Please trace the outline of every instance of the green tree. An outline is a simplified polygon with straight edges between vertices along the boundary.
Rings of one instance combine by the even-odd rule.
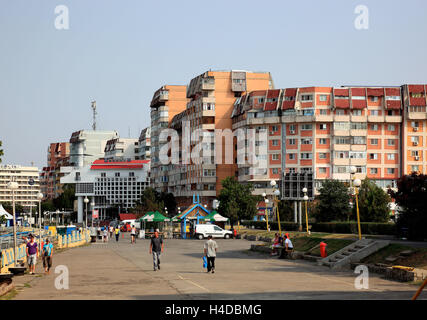
[[[241,184],[233,177],[228,177],[222,180],[222,189],[219,195],[218,199],[220,202],[218,210],[220,214],[230,219],[231,227],[239,220],[251,220],[257,212],[257,204],[261,197],[252,195],[253,188],[252,184]]]
[[[286,222],[294,221],[294,202],[292,201],[287,200],[283,200],[278,202],[278,206],[280,218],[281,221],[288,221]]]
[[[4,154],[2,147],[1,149],[2,145],[2,141],[0,139],[0,164],[2,161],[2,157]]]
[[[171,217],[176,215],[177,213],[177,203],[175,198],[173,194],[171,193],[162,192],[160,193],[156,193],[156,198],[158,203],[163,203],[165,208],[166,207],[168,211],[168,215]],[[162,210],[164,209],[163,207]]]
[[[158,192],[156,192],[153,188],[149,187],[144,190],[139,201],[137,201],[136,206],[130,210],[140,216],[144,215],[148,212],[157,211],[164,213],[164,202],[159,200],[160,196]]]
[[[348,189],[345,184],[337,180],[325,180],[322,185],[321,189],[319,191],[320,193],[316,200],[318,201],[316,212],[316,220],[320,222],[341,221],[348,220],[350,210]]]
[[[408,233],[407,235],[409,239],[418,240],[422,240],[427,239],[427,211],[426,207],[427,191],[427,175],[421,174],[413,173],[410,175],[403,176],[397,181],[398,191],[389,190],[389,194],[394,198],[399,208],[397,223],[398,230],[401,231],[403,227],[408,229]]]
[[[63,191],[60,196],[56,197],[58,198],[53,199],[53,204],[56,209],[63,210],[61,209],[69,210],[73,210],[74,208],[74,200],[76,199],[75,194],[75,185],[73,184],[65,184],[62,189]]]
[[[13,214],[13,207],[11,202],[3,202],[5,203],[1,203],[3,207],[8,213]],[[24,211],[24,207],[21,205],[15,202],[15,212],[18,213],[23,213]]]
[[[387,222],[390,217],[390,210],[388,206],[391,200],[390,196],[379,187],[372,181],[368,179],[364,179],[359,190],[358,201],[359,207],[360,221],[365,222]],[[357,220],[356,207],[355,201],[353,201],[352,218],[353,220]]]

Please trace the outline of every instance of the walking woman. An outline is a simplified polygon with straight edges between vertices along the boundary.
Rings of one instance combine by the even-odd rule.
[[[50,273],[50,269],[52,265],[52,260],[53,246],[49,239],[47,237],[46,240],[43,246],[43,266],[45,270],[45,273],[48,274]]]

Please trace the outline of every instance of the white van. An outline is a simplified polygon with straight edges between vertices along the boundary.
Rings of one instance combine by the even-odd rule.
[[[232,237],[232,231],[225,230],[221,228],[216,225],[210,224],[197,224],[195,227],[195,237],[201,240],[208,237],[210,234],[214,238],[223,238],[228,239]]]

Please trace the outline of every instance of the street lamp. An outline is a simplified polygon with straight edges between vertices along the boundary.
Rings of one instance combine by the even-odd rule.
[[[40,193],[37,193],[37,198],[39,201],[39,251],[41,251],[41,201],[43,198],[44,197],[42,193],[38,192]]]
[[[91,205],[92,211],[92,217],[91,225],[93,228],[93,211],[95,206],[95,202],[93,198],[92,201],[90,205]],[[87,216],[86,218],[86,225],[87,223]],[[98,218],[99,220],[99,217]]]
[[[350,169],[350,174],[351,178],[350,181],[352,190],[354,187],[354,191],[356,203],[357,218],[358,226],[358,230],[359,240],[361,240],[362,239],[361,234],[360,217],[359,213],[358,200],[358,189],[361,185],[361,180],[355,178],[355,175],[357,171],[357,169],[355,166],[351,166]]]
[[[89,198],[88,200],[87,196],[85,196],[84,200],[83,200],[86,206],[85,210],[86,212],[85,227],[86,229],[87,227],[87,206],[89,202]],[[93,217],[92,219],[92,227],[93,225]]]
[[[17,263],[17,247],[16,230],[16,226],[15,207],[15,189],[16,191],[19,187],[18,183],[14,181],[12,181],[7,184],[7,188],[11,190],[12,192],[12,197],[13,217],[13,225],[14,245],[14,255],[15,267]]]
[[[304,194],[303,200],[305,201],[305,205],[306,221],[306,229],[307,233],[309,233],[308,222],[308,216],[307,203],[308,199],[309,199],[307,195],[307,191],[308,191],[306,187],[305,186],[302,190],[302,191]]]
[[[353,184],[355,188],[356,207],[357,213],[358,231],[359,236],[359,240],[363,239],[362,238],[361,233],[360,219],[358,203],[358,189],[361,185],[361,180],[359,179],[354,179],[353,182]]]
[[[265,207],[265,213],[266,223],[267,231],[269,231],[268,216],[268,205],[269,201],[266,197],[266,193],[264,193],[266,192],[262,193],[263,199],[264,197]]]
[[[280,191],[275,180],[271,180],[270,183],[270,184],[274,191],[273,192],[273,216],[275,212],[276,213],[278,222],[279,233],[281,234],[281,227],[279,214],[278,205],[278,196],[280,195]]]
[[[56,223],[56,227],[58,224],[58,219],[60,211],[58,208],[56,211],[56,217],[55,221]]]

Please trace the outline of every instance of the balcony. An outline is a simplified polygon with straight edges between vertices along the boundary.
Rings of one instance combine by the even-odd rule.
[[[408,112],[408,119],[415,120],[422,120],[427,119],[427,113],[425,112]]]
[[[331,115],[316,115],[315,118],[317,122],[333,122],[334,120],[332,113]]]
[[[365,116],[361,116],[351,115],[351,121],[354,122],[367,122],[367,117]]]
[[[215,90],[215,79],[213,78],[203,78],[202,80],[201,89],[204,90]]]
[[[368,122],[379,123],[385,122],[384,121],[384,116],[377,116],[372,115],[368,116]]]
[[[366,151],[366,145],[364,144],[360,144],[362,145],[351,145],[351,151]]]
[[[402,116],[385,116],[385,122],[388,123],[401,123],[402,121]]]
[[[348,115],[334,115],[334,121],[339,122],[349,122],[350,120],[350,116]]]

